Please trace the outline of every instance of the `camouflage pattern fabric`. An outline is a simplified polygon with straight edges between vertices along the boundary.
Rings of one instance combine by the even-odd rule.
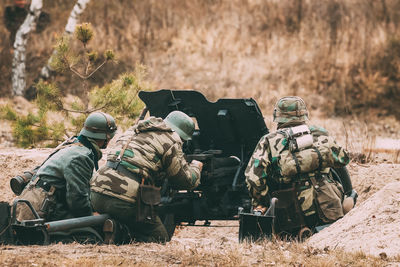
[[[129,230],[131,241],[144,242],[159,242],[163,243],[169,241],[170,238],[165,227],[157,215],[154,221],[138,222],[136,220],[136,213],[137,209],[136,205],[117,198],[98,193],[91,191],[91,197],[93,204],[93,208],[100,213],[106,213],[119,222],[127,226]]]
[[[296,166],[300,167],[300,173],[307,173],[312,172],[320,168],[322,173],[329,173],[329,167],[341,167],[346,165],[349,161],[348,155],[344,149],[338,146],[333,138],[329,136],[317,134],[314,127],[313,146],[310,148],[294,152],[294,156],[289,150],[283,150],[280,154],[280,159],[281,175],[284,177],[292,177],[299,174]],[[278,136],[274,137],[275,141],[281,137]],[[286,139],[285,138],[282,141],[284,144]],[[296,163],[295,157],[297,161]]]
[[[135,203],[139,184],[142,179],[149,179],[153,180],[156,186],[161,186],[167,177],[171,185],[178,189],[191,189],[197,187],[200,181],[200,171],[198,167],[190,165],[186,162],[182,149],[183,144],[178,134],[165,124],[161,118],[150,117],[149,119],[141,121],[137,124],[126,131],[117,141],[115,146],[108,153],[107,160],[111,162],[115,162],[120,152],[128,141],[131,140],[125,151],[120,164],[138,178],[138,181],[124,175],[116,170],[106,166],[100,169],[91,181],[91,190],[103,194],[114,197],[128,202]]]
[[[294,96],[285,97],[280,99],[276,104],[274,111],[274,122],[282,123],[295,122],[305,122],[308,118],[308,111],[305,103],[303,99],[299,97]]]
[[[297,173],[294,161],[292,155],[286,156],[290,153],[288,149],[288,141],[282,131],[279,131],[265,135],[260,140],[250,160],[245,172],[247,186],[251,195],[253,206],[269,206],[269,200],[268,193],[290,185],[294,182],[298,181],[301,183],[298,194],[298,198],[302,209],[306,216],[311,215],[315,213],[314,200],[314,191],[309,178],[317,178],[320,173],[323,177],[327,177],[331,167],[342,167],[349,163],[349,158],[347,152],[335,142],[333,138],[329,136],[326,130],[320,127],[310,126],[310,130],[313,137],[313,146],[320,150],[322,158],[327,160],[321,164],[322,168],[318,171],[319,163],[318,156],[308,152],[298,159],[302,169],[310,168],[306,171]]]

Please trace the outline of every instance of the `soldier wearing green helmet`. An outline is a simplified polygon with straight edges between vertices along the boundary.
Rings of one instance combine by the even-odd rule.
[[[193,121],[189,116],[182,112],[178,111],[173,111],[166,117],[164,121],[173,131],[177,132],[181,139],[187,141],[187,140],[191,140],[191,138],[193,134],[195,126]]]
[[[90,191],[89,184],[94,169],[98,170],[98,162],[102,156],[101,148],[106,148],[109,141],[115,134],[117,129],[115,121],[111,115],[101,112],[94,112],[87,117],[80,133],[77,137],[72,137],[64,142],[54,150],[38,169],[32,179],[22,192],[19,198],[29,200],[42,217],[49,221],[91,215],[93,211],[91,207],[89,196]],[[32,219],[32,213],[25,207],[21,205],[17,210],[17,218],[20,220]]]
[[[105,140],[105,142],[101,144],[100,148],[105,149],[109,141],[113,138],[115,134],[117,129],[115,121],[111,115],[104,113],[96,112],[89,115],[85,121],[84,126],[81,131],[80,135],[97,140]]]
[[[274,108],[273,119],[277,124],[277,131],[269,133],[261,138],[258,143],[245,171],[247,187],[252,198],[253,211],[265,214],[271,198],[275,196],[281,204],[292,201],[291,199],[285,199],[283,192],[293,191],[292,196],[298,196],[292,200],[297,202],[299,209],[292,209],[291,212],[299,212],[301,216],[291,218],[303,218],[298,223],[311,229],[315,226],[333,222],[342,217],[349,210],[343,209],[344,192],[341,184],[333,180],[329,169],[342,167],[349,163],[349,157],[347,151],[337,144],[327,131],[321,127],[307,125],[306,122],[309,118],[307,107],[303,99],[296,96],[288,96],[278,100]],[[322,196],[321,192],[327,193]]]
[[[91,181],[91,199],[93,207],[97,212],[109,214],[113,219],[106,221],[103,228],[106,243],[119,243],[131,240],[121,240],[121,224],[127,227],[133,239],[140,242],[165,242],[170,240],[166,229],[159,217],[150,206],[150,213],[146,213],[146,204],[157,205],[160,198],[159,188],[163,185],[166,179],[176,189],[192,189],[198,186],[203,163],[194,160],[189,164],[185,159],[182,149],[183,141],[190,139],[194,131],[195,125],[192,119],[184,113],[179,111],[172,111],[165,119],[152,117],[139,121],[120,136],[115,145],[109,151],[106,165],[100,169]],[[144,193],[145,186],[147,191],[153,192],[150,197]]]

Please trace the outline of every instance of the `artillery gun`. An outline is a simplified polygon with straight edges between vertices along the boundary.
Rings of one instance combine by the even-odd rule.
[[[185,143],[184,152],[188,161],[195,159],[204,163],[201,179],[201,183],[194,191],[178,191],[168,187],[168,183],[162,188],[162,202],[159,208],[159,212],[170,236],[172,235],[176,225],[185,222],[192,226],[196,221],[204,221],[205,226],[210,225],[210,220],[240,220],[239,241],[249,238],[253,240],[262,237],[270,237],[272,233],[286,233],[290,235],[306,236],[313,233],[305,231],[303,225],[296,224],[303,218],[292,218],[287,211],[293,208],[275,199],[271,199],[271,206],[266,215],[258,215],[253,213],[251,209],[251,202],[245,182],[244,172],[255,148],[261,137],[269,132],[259,107],[254,99],[220,99],[215,102],[209,102],[200,92],[187,90],[181,91],[161,90],[154,92],[140,92],[139,96],[152,116],[164,118],[172,111],[177,110],[184,112],[196,121],[196,128],[192,140]],[[352,184],[346,168],[332,169],[332,177],[343,185],[345,194],[350,195],[352,191]],[[322,224],[319,229],[310,229],[313,232],[327,226]]]
[[[271,206],[266,215],[258,215],[251,212],[251,200],[246,187],[244,171],[260,138],[268,132],[263,116],[255,100],[251,98],[237,99],[220,99],[215,102],[210,102],[199,92],[191,90],[164,90],[151,92],[141,91],[139,96],[146,106],[142,119],[148,111],[151,116],[165,118],[171,111],[178,110],[187,114],[197,123],[192,139],[184,143],[185,158],[189,161],[196,159],[202,161],[204,165],[201,177],[201,183],[195,190],[189,191],[185,190],[179,191],[170,186],[167,179],[161,190],[161,203],[158,208],[158,212],[171,238],[176,226],[182,223],[193,225],[198,221],[204,221],[205,226],[209,226],[211,220],[240,220],[239,241],[270,236],[272,232],[284,231],[299,234],[298,225],[290,224],[290,218],[286,216],[275,200],[271,199]],[[36,239],[43,243],[51,242],[53,237],[60,237],[60,232],[72,233],[81,231],[83,226],[91,226],[92,231],[107,218],[107,214],[101,217],[91,216],[57,222],[51,222],[45,223],[38,218],[34,221],[20,223],[14,220],[10,223],[14,234],[14,239],[21,241],[21,234],[15,234],[27,231],[41,233],[42,237]],[[351,181],[346,168],[333,170],[333,177],[343,185],[345,193],[349,194],[352,190]],[[98,242],[102,242],[102,233],[88,231]],[[64,225],[60,231],[51,232],[55,225]],[[2,230],[0,221],[0,235]],[[23,242],[28,243],[29,239]]]

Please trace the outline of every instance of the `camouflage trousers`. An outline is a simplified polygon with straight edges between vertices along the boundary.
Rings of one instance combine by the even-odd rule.
[[[165,227],[161,221],[158,215],[154,222],[136,222],[136,205],[122,200],[92,191],[91,194],[91,202],[94,210],[100,213],[107,213],[114,219],[121,223],[126,225],[129,229],[131,235],[134,241],[143,242],[155,242],[162,243],[166,242],[170,240]]]

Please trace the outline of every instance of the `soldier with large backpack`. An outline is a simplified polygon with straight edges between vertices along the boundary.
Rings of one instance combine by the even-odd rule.
[[[342,185],[332,177],[331,168],[343,167],[349,163],[349,157],[347,151],[337,144],[324,128],[307,125],[308,113],[304,100],[299,97],[291,96],[282,98],[276,103],[273,116],[274,122],[278,123],[276,132],[269,133],[261,138],[250,160],[245,172],[247,185],[252,199],[253,212],[264,214],[269,206],[272,198],[278,198],[278,207],[282,209],[284,214],[280,217],[275,228],[284,231],[288,229],[299,231],[306,229],[311,229],[316,226],[333,222],[342,217],[349,208],[343,210],[344,191]],[[300,228],[295,228],[296,224]]]
[[[169,236],[155,209],[160,202],[160,188],[166,181],[176,189],[194,189],[199,183],[203,164],[195,159],[190,163],[186,162],[182,149],[183,141],[191,139],[195,126],[193,120],[183,112],[173,111],[165,119],[153,117],[140,121],[120,136],[115,145],[108,153],[106,165],[100,169],[91,181],[91,198],[93,207],[97,212],[109,214],[113,219],[106,221],[103,229],[106,243],[119,243],[130,240],[123,240],[128,234],[123,234],[125,227],[120,227],[121,223],[126,226],[134,240],[142,242],[165,242],[170,240]]]
[[[93,174],[93,170],[98,168],[98,162],[102,156],[101,149],[106,148],[109,141],[114,136],[117,129],[116,124],[112,116],[108,114],[100,112],[95,112],[88,116],[79,135],[66,141],[56,148],[45,161],[39,167],[34,170],[32,178],[24,188],[22,192],[17,192],[21,187],[20,183],[24,183],[23,179],[13,179],[11,182],[11,187],[16,194],[20,194],[18,198],[28,200],[39,214],[41,218],[50,221],[92,215],[93,211],[91,205],[89,197],[89,182]],[[26,205],[22,204],[17,206],[16,217],[19,221],[34,219],[32,212]]]

